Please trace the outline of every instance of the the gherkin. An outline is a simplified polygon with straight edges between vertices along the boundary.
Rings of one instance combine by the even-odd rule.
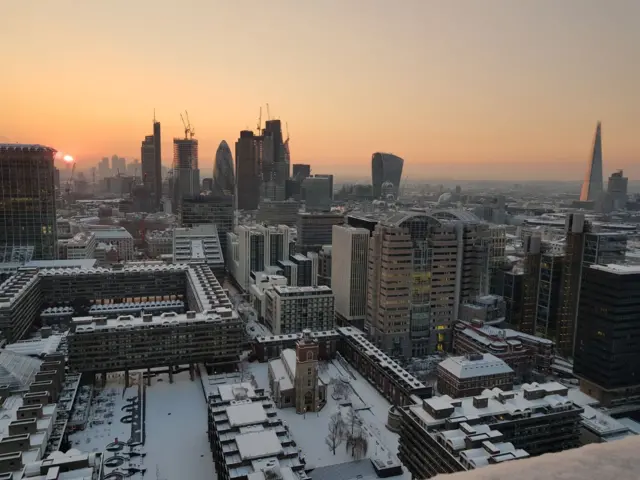
[[[216,152],[213,176],[213,191],[217,194],[234,194],[235,186],[234,163],[231,151],[227,143],[223,140],[220,144]]]

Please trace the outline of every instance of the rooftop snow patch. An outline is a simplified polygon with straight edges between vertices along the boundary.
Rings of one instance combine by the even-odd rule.
[[[266,431],[242,434],[234,437],[242,460],[250,460],[272,456],[277,456],[283,452],[282,446],[276,433],[272,430],[264,430]]]
[[[231,427],[239,427],[263,423],[267,421],[267,416],[264,410],[264,408],[261,402],[257,402],[255,403],[243,403],[229,406],[226,409],[228,420]]]
[[[241,382],[243,383],[231,384],[223,384],[218,387],[218,392],[222,401],[230,402],[235,400],[239,400],[255,398],[256,395],[253,386],[248,382]]]

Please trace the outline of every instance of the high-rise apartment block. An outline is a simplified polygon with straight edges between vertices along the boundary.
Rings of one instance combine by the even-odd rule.
[[[627,403],[638,403],[640,399],[640,298],[638,294],[640,290],[640,267],[624,265],[592,265],[584,267],[579,305],[578,324],[574,357],[574,374],[580,378],[580,387],[582,391],[595,398],[606,406],[616,406]]]
[[[369,244],[369,230],[357,228],[346,225],[333,225],[331,283],[336,299],[336,320],[340,326],[354,326],[362,330],[365,322],[367,307],[367,283]]]
[[[317,254],[318,258],[318,264],[317,285],[325,285],[331,287],[332,277],[332,245],[324,245]]]
[[[307,287],[275,286],[265,292],[266,307],[265,316],[265,321],[271,332],[277,335],[296,333],[308,329],[315,331],[331,330],[334,326],[335,306],[335,299],[331,288],[325,286]]]
[[[261,160],[262,142],[261,137],[256,137],[252,131],[247,130],[240,132],[240,136],[235,145],[235,158],[237,185],[236,183],[237,210],[257,210],[260,198],[260,190],[262,174],[261,167]]]
[[[13,144],[0,144],[0,258],[6,261],[19,261],[23,259],[56,259],[57,248],[56,212],[54,178],[54,149],[39,145]]]

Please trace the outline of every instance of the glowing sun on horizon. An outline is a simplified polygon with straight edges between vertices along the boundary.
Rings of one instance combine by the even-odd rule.
[[[63,156],[63,158],[64,162],[69,163],[73,162],[74,158],[70,155],[67,154]]]

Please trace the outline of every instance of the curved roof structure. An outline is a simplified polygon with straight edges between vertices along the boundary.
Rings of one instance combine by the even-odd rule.
[[[380,198],[382,191],[382,184],[386,182],[392,183],[394,187],[394,195],[397,199],[401,179],[404,160],[398,156],[388,153],[375,152],[372,156],[372,181],[374,198]]]
[[[223,140],[220,144],[216,152],[213,174],[213,185],[214,193],[221,194],[233,194],[235,189],[235,180],[233,156],[227,142]]]
[[[5,385],[10,385],[12,390],[24,390],[30,386],[39,370],[42,362],[41,360],[6,350],[0,351],[0,384]]]
[[[482,220],[474,214],[468,211],[463,210],[443,209],[431,210],[430,214],[435,218],[450,220],[456,220],[468,223],[482,223]]]

